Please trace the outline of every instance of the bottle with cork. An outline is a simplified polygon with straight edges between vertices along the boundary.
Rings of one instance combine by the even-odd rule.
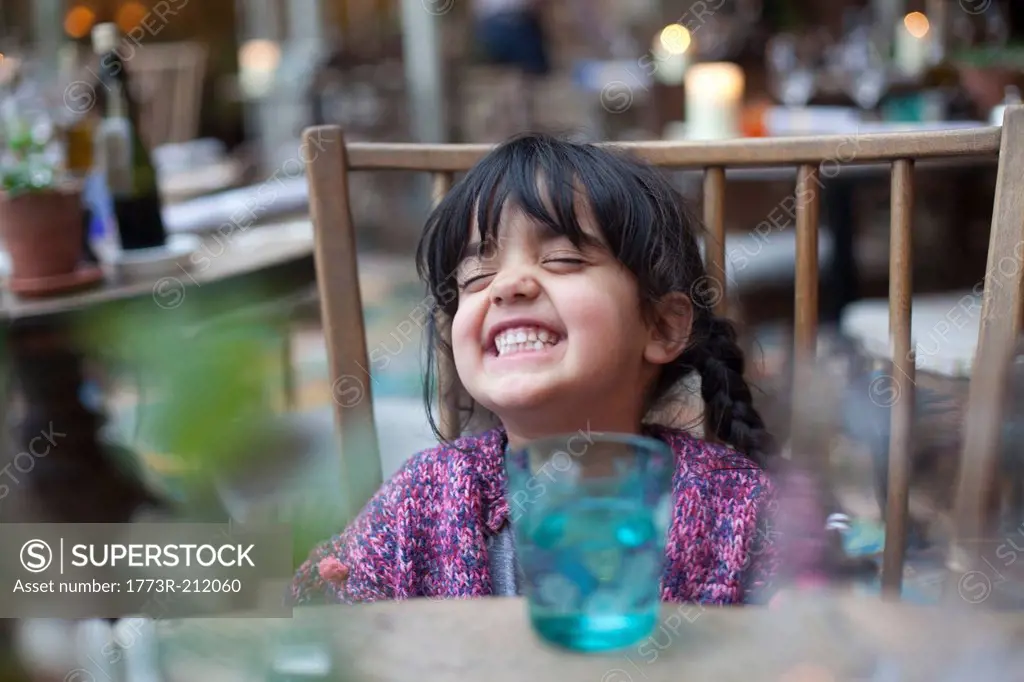
[[[106,103],[97,132],[97,158],[112,203],[121,249],[125,251],[165,247],[166,232],[162,216],[162,206],[155,169],[141,136],[138,108],[132,97],[126,65],[118,52],[122,39],[118,26],[112,23],[102,23],[94,27],[92,34],[93,50],[99,58],[99,79]]]

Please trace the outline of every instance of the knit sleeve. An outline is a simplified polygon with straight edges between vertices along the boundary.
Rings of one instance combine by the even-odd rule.
[[[343,532],[315,547],[296,572],[291,587],[292,602],[296,605],[329,602],[356,603],[405,598],[409,595],[411,575],[406,562],[409,516],[415,512],[408,492],[411,473],[407,464],[374,495],[357,517]]]

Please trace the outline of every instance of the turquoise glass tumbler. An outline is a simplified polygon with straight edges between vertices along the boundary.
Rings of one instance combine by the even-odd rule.
[[[667,531],[672,517],[673,453],[662,441],[625,434],[579,433],[536,440],[519,449],[510,449],[505,459],[508,478],[507,497],[531,624],[542,639],[572,650],[592,652],[618,650],[640,641],[653,631],[659,616],[661,579]]]

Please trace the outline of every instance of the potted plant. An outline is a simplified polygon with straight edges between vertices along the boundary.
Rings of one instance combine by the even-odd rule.
[[[1003,47],[987,47],[975,48],[959,52],[954,55],[953,63],[959,74],[960,84],[977,108],[980,117],[988,116],[992,108],[1003,102],[1009,87],[1024,88],[1024,45],[1010,45]]]
[[[11,281],[35,281],[70,275],[76,272],[82,255],[83,229],[80,185],[63,178],[49,149],[50,135],[33,132],[33,122],[19,117],[7,121],[0,159],[0,235],[11,260]]]

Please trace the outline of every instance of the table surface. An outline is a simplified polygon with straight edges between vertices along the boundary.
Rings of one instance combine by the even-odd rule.
[[[196,197],[213,194],[234,186],[242,176],[243,168],[242,163],[236,159],[225,158],[213,163],[194,168],[163,174],[160,179],[160,190],[165,203],[175,203]]]
[[[166,229],[170,233],[201,233],[220,229],[225,225],[249,225],[256,219],[266,222],[288,218],[298,215],[308,216],[308,186],[304,176],[273,176],[260,183],[195,197],[179,203],[172,203],[164,207],[163,214]]]
[[[982,295],[971,290],[958,290],[945,293],[915,295],[912,300],[911,333],[916,349],[916,368],[948,377],[970,378],[978,342],[982,303]],[[842,332],[859,343],[867,354],[878,359],[892,360],[889,332],[889,299],[869,299],[852,303],[844,310],[841,326]]]
[[[193,265],[188,271],[180,270],[168,273],[169,280],[162,286],[177,287],[193,287],[255,273],[272,267],[312,258],[313,248],[313,226],[307,219],[293,222],[259,226],[223,236],[211,233],[202,236],[207,248],[201,247],[192,258]],[[46,316],[78,311],[102,304],[154,295],[154,289],[161,277],[133,279],[118,277],[108,272],[106,280],[96,287],[71,294],[38,299],[19,298],[4,288],[0,294],[0,319],[10,320]]]
[[[163,621],[157,626],[167,681],[180,682],[203,679],[233,680],[298,679],[426,681],[486,680],[490,682],[621,682],[703,680],[719,682],[871,680],[991,680],[1018,679],[1023,654],[1024,615],[999,614],[962,607],[942,610],[840,594],[793,599],[783,608],[664,605],[661,622],[649,638],[621,652],[598,655],[572,654],[540,642],[529,627],[522,599],[416,600],[355,606],[297,608],[291,620],[214,619]],[[969,677],[943,677],[960,666],[973,674]],[[289,671],[321,669],[317,675],[288,677]],[[276,661],[277,674],[266,674]]]

